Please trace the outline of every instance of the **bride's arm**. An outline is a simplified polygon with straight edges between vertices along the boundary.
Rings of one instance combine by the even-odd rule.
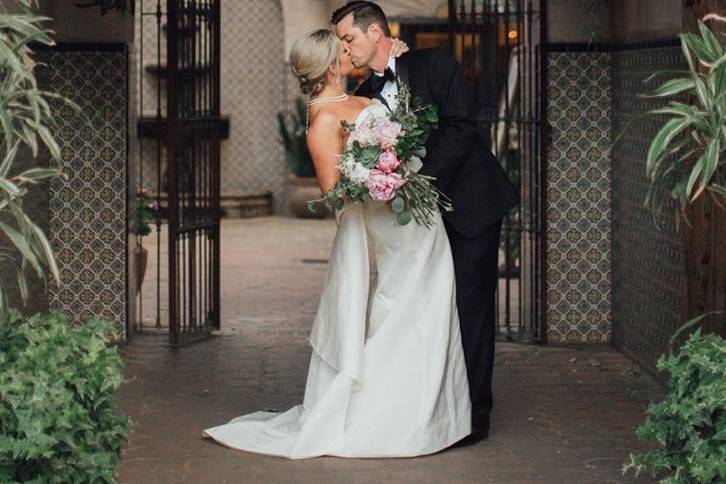
[[[340,127],[338,118],[334,114],[324,111],[320,111],[308,129],[307,140],[308,147],[314,163],[317,180],[322,192],[326,193],[334,187],[340,178],[338,167],[338,156],[342,150],[342,142],[339,135]]]

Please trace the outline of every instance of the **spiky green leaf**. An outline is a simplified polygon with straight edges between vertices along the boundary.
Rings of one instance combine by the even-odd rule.
[[[657,163],[661,157],[665,153],[674,137],[676,136],[688,126],[690,122],[687,118],[676,118],[670,120],[663,125],[654,138],[649,148],[646,164],[646,172],[648,177],[651,177]]]

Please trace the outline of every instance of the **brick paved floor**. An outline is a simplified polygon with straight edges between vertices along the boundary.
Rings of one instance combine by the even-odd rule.
[[[222,229],[222,282],[223,330],[211,339],[174,351],[167,348],[165,335],[137,334],[121,350],[125,361],[127,383],[119,390],[122,407],[135,421],[120,467],[121,483],[471,483],[581,483],[652,482],[621,475],[620,468],[629,451],[642,448],[632,432],[643,417],[643,409],[649,400],[661,398],[662,389],[650,376],[642,374],[632,362],[609,346],[557,347],[498,342],[495,372],[495,405],[490,438],[473,447],[445,451],[432,456],[402,459],[345,459],[328,457],[294,461],[231,450],[201,437],[202,430],[242,414],[265,408],[286,409],[301,402],[310,353],[306,342],[326,268],[325,263],[336,226],[329,221],[299,220],[277,217],[224,221]]]

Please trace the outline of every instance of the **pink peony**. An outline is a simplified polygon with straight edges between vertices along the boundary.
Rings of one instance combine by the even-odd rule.
[[[386,150],[391,149],[395,144],[402,131],[401,125],[395,122],[386,119],[375,127],[375,132],[379,144]]]
[[[371,169],[366,183],[372,199],[380,201],[388,201],[394,198],[398,189],[406,182],[399,174],[393,173],[387,174],[380,170],[376,169]]]
[[[391,173],[401,165],[401,162],[393,151],[385,150],[387,151],[383,151],[379,158],[377,168],[387,174]]]

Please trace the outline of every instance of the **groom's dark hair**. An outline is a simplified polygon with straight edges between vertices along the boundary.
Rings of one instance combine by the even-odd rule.
[[[359,28],[365,33],[369,26],[374,23],[378,24],[388,38],[391,34],[386,16],[381,7],[375,3],[370,1],[355,0],[350,2],[334,11],[331,18],[331,24],[336,25],[345,17],[352,12],[353,16],[353,24]]]

